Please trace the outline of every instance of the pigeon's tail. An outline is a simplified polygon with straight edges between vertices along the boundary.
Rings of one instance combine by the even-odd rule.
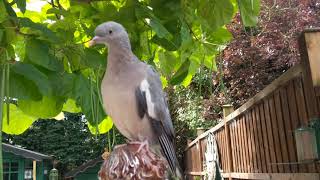
[[[184,179],[184,176],[182,171],[175,153],[175,149],[173,144],[172,141],[169,140],[168,136],[164,135],[161,135],[159,138],[159,142],[163,153],[169,165],[171,172],[175,178],[182,180]]]

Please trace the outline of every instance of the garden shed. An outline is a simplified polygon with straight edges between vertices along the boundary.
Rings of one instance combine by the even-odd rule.
[[[12,145],[2,143],[3,149],[3,160],[4,180],[48,180],[49,172],[52,168],[52,157],[47,155],[36,152]]]

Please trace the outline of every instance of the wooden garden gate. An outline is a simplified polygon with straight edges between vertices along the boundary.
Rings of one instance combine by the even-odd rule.
[[[302,161],[298,158],[303,152],[297,149],[297,145],[309,149],[314,143],[311,135],[307,137],[303,136],[306,140],[300,141],[296,140],[297,128],[306,128],[312,120],[320,120],[320,29],[304,31],[299,40],[301,59],[301,64],[296,65],[290,69],[255,96],[239,108],[227,116],[216,126],[202,134],[190,143],[188,145],[185,151],[185,173],[189,179],[202,179],[206,174],[204,166],[207,138],[212,132],[217,140],[222,177],[232,179],[296,179],[307,180],[320,179],[320,161],[314,158]],[[316,154],[309,154],[305,152],[301,156],[313,156]]]

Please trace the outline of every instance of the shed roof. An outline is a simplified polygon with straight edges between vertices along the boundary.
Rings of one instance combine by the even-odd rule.
[[[32,159],[38,161],[42,161],[48,159],[52,159],[52,157],[41,153],[29,150],[23,148],[8,144],[4,143],[2,143],[2,147],[3,151],[13,153],[13,154],[22,156],[26,158]]]
[[[64,178],[66,179],[75,177],[78,174],[86,171],[87,169],[95,166],[99,163],[105,161],[101,158],[103,157],[98,157],[98,158],[90,160],[85,163],[81,165],[75,169],[65,174]]]

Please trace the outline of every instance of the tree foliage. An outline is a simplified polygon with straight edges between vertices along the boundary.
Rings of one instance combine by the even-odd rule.
[[[4,134],[2,141],[8,143],[21,146],[28,149],[50,155],[59,163],[55,166],[59,167],[59,171],[64,173],[69,171],[87,161],[99,157],[104,151],[105,147],[112,146],[117,143],[121,143],[125,140],[118,132],[114,132],[107,135],[96,137],[90,133],[89,129],[86,124],[86,120],[79,114],[67,114],[67,119],[59,121],[41,120],[36,121],[30,128],[19,136],[15,135]]]
[[[246,27],[254,25],[259,11],[260,0],[244,0],[240,1],[230,0],[206,0],[202,1],[176,0],[112,0],[108,1],[82,0],[73,1],[65,0],[53,0],[44,4],[39,13],[26,8],[26,0],[0,0],[0,63],[2,71],[6,70],[6,85],[10,90],[6,91],[7,103],[9,98],[17,100],[17,105],[6,106],[14,115],[16,109],[33,118],[52,118],[63,110],[80,109],[85,115],[91,125],[98,128],[102,120],[110,129],[112,123],[103,110],[100,94],[100,85],[106,65],[106,52],[101,45],[92,49],[88,49],[88,41],[93,35],[94,28],[99,24],[106,21],[116,21],[124,25],[129,34],[134,53],[141,59],[156,67],[161,74],[161,78],[164,84],[175,85],[181,84],[188,87],[197,69],[202,65],[215,71],[215,56],[232,37],[224,24],[229,23],[239,8]],[[11,126],[9,130],[4,129],[5,132],[17,134],[22,133]],[[67,103],[71,101],[76,103]]]
[[[226,103],[232,103],[236,109],[264,88],[288,69],[295,64],[300,63],[300,56],[298,42],[298,37],[305,28],[320,27],[320,6],[319,1],[309,0],[297,0],[283,1],[261,0],[261,12],[259,17],[259,21],[256,27],[252,28],[243,28],[240,17],[238,14],[227,27],[235,38],[230,42],[223,52],[220,60],[216,63],[221,67],[218,72],[214,74],[213,81],[214,89],[219,89],[213,95],[204,101],[204,106],[207,111],[205,119],[209,120],[222,117],[222,111],[211,114],[209,112],[215,112],[214,109]]]

